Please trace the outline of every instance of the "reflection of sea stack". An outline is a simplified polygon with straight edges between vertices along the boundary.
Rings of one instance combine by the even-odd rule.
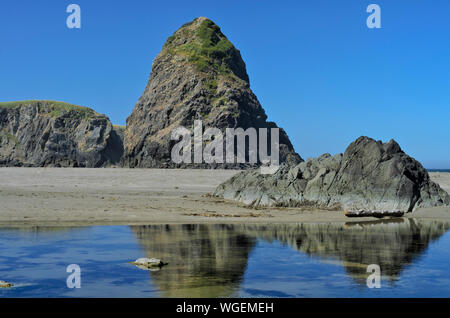
[[[391,210],[412,211],[419,207],[441,206],[450,204],[450,196],[435,183],[431,181],[428,173],[419,162],[404,153],[394,140],[384,143],[365,137],[360,137],[348,146],[344,154],[338,154],[332,157],[328,153],[314,159],[310,159],[297,165],[285,165],[272,175],[262,175],[256,170],[242,172],[225,182],[216,189],[215,195],[257,206],[307,206],[343,209]]]
[[[122,155],[123,147],[121,138],[115,130],[107,117],[88,108],[61,102],[47,101],[22,101],[0,103],[0,166],[34,166],[38,167],[45,166],[80,167],[100,167],[118,164]]]
[[[133,231],[148,257],[157,257],[167,261],[169,265],[156,272],[150,272],[153,281],[160,289],[163,297],[227,297],[232,296],[239,286],[247,264],[248,255],[255,243],[255,239],[236,231],[233,226],[219,225],[157,225],[153,226],[132,226]]]
[[[171,132],[176,128],[181,126],[192,129],[195,120],[202,120],[204,128],[217,127],[224,133],[226,128],[275,128],[276,124],[267,120],[264,110],[251,90],[245,64],[242,59],[240,53],[213,22],[205,18],[198,18],[184,25],[168,38],[159,55],[154,60],[150,77],[147,86],[128,119],[125,135],[125,153],[124,162],[127,167],[196,167],[246,167],[242,164],[228,164],[224,166],[220,164],[184,164],[176,165],[171,159],[171,148],[177,142],[171,140]],[[295,152],[285,132],[280,128],[280,161],[297,163],[302,160]]]

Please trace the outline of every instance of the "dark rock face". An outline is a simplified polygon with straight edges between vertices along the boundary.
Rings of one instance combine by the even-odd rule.
[[[214,194],[223,198],[235,200],[254,206],[307,206],[323,208],[348,209],[396,209],[404,211],[412,211],[419,207],[428,207],[446,205],[450,205],[450,196],[438,185],[430,180],[428,173],[419,162],[405,154],[394,140],[384,143],[365,137],[360,137],[347,148],[344,154],[339,154],[332,156],[325,154],[317,158],[310,159],[297,165],[283,165],[274,175],[262,175],[256,170],[242,172],[219,186]]]
[[[195,120],[202,120],[204,129],[211,127],[219,128],[224,133],[226,128],[276,128],[276,124],[268,121],[264,110],[251,90],[245,64],[242,59],[240,53],[213,22],[205,18],[197,18],[179,29],[168,39],[159,55],[155,58],[148,84],[128,119],[124,139],[125,148],[124,165],[129,167],[212,168],[246,168],[249,164],[214,163],[210,164],[175,164],[171,159],[171,150],[176,141],[171,139],[171,132],[176,128],[181,126],[192,129]],[[280,129],[279,139],[280,147],[280,162],[300,163],[302,159],[295,152],[284,130]]]
[[[91,109],[60,102],[44,101],[25,101],[21,102],[0,103],[0,166],[33,166],[40,167],[45,166],[68,167],[100,167],[119,164],[123,151],[123,145],[120,135],[116,133],[107,117],[97,113]]]

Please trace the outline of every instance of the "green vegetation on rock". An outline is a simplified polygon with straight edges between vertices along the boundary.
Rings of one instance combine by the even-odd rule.
[[[0,102],[0,108],[12,109],[13,108],[20,107],[29,102],[34,102],[32,101],[14,101],[12,102]]]
[[[223,96],[219,96],[221,97],[216,97],[212,99],[212,105],[216,107],[225,106],[228,101],[228,99]]]
[[[205,83],[207,87],[210,91],[214,93],[216,90],[218,86],[218,83],[216,79],[210,79]]]
[[[0,143],[4,139],[8,140],[10,142],[15,143],[13,144],[18,143],[18,141],[17,137],[13,135],[7,131],[6,130],[4,131],[0,131]]]
[[[46,105],[48,115],[54,117],[58,117],[65,113],[73,111],[77,115],[82,118],[90,118],[99,115],[95,111],[87,107],[75,105],[69,103],[57,101],[39,100],[27,100],[23,101],[0,102],[0,108],[12,109],[25,106],[36,105],[39,107],[39,111],[42,111]]]
[[[117,132],[120,132],[118,133],[123,134],[125,131],[126,130],[126,126],[118,125],[112,125],[114,130]]]
[[[180,31],[169,37],[165,45],[169,52],[186,56],[189,62],[193,63],[200,72],[217,72],[221,74],[233,74],[229,67],[233,56],[234,46],[223,34],[215,23],[207,19],[201,21],[199,26],[193,30],[186,29],[191,26],[193,22],[187,24],[182,27]],[[177,41],[180,37],[189,38],[184,45],[176,45]]]

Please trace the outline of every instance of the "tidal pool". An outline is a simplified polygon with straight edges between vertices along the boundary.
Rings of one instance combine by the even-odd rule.
[[[0,297],[450,297],[450,247],[449,222],[408,219],[399,218],[383,221],[350,222],[345,224],[299,224],[241,225],[222,224],[123,226],[99,226],[74,228],[62,227],[0,228],[0,279],[14,284],[13,288],[0,288]],[[128,263],[140,257],[154,257],[170,263],[157,271],[146,271]],[[66,282],[69,275],[65,270],[69,264],[77,264],[81,269],[81,288],[68,288]],[[367,288],[367,266],[376,263],[381,269],[381,288]]]

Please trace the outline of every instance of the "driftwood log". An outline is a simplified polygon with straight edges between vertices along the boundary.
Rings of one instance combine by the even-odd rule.
[[[404,212],[399,210],[348,210],[346,211],[345,212],[345,216],[350,217],[374,217],[378,218],[389,217],[400,217],[404,215]]]

